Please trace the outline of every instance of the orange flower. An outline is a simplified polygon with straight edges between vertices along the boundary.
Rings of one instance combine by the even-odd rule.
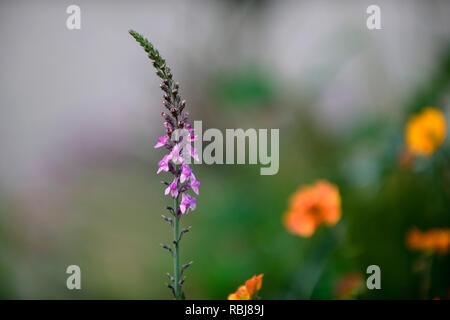
[[[228,300],[250,300],[251,297],[245,285],[243,285],[239,287],[235,293],[233,293],[228,296]]]
[[[255,275],[250,279],[246,281],[245,285],[240,286],[237,290],[237,291],[233,293],[228,296],[228,300],[248,300],[252,299],[252,297],[256,295],[259,290],[261,289],[262,283],[263,274],[261,274],[257,276]]]
[[[338,299],[352,299],[357,294],[358,290],[362,288],[364,281],[362,274],[358,273],[351,273],[346,275],[345,275],[338,280],[335,287],[335,297]]]
[[[426,251],[427,252],[445,254],[450,251],[450,228],[435,229],[431,229],[427,231],[423,232],[415,228],[410,230],[406,238],[406,246],[412,250]]]
[[[257,276],[255,275],[250,279],[246,281],[245,285],[250,296],[253,296],[254,293],[259,291],[261,289],[262,283],[263,274],[261,274]]]
[[[443,114],[439,109],[428,107],[416,115],[413,115],[408,121],[405,132],[405,138],[408,149],[415,155],[420,155],[429,156],[438,148],[445,138],[446,132],[446,122]]]
[[[283,222],[288,231],[296,235],[307,237],[311,236],[322,222],[330,226],[335,225],[339,220],[341,216],[341,199],[337,187],[326,181],[320,180],[313,185],[300,187],[293,195],[290,200],[288,209],[283,216]]]

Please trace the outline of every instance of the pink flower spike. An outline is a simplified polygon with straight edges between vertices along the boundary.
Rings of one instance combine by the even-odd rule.
[[[192,172],[191,174],[190,181],[190,186],[194,192],[198,195],[199,195],[199,190],[200,182],[197,180],[196,179],[194,174]]]
[[[186,147],[189,154],[193,159],[194,157],[194,160],[199,161],[199,158],[197,149],[193,147],[189,144],[187,144]]]
[[[159,148],[165,145],[168,139],[169,139],[168,135],[164,135],[166,136],[162,136],[157,139],[158,142],[155,144],[154,148]]]
[[[182,164],[182,169],[180,178],[180,182],[182,183],[188,179],[191,176],[192,170],[187,164]]]
[[[158,162],[158,167],[157,174],[158,174],[162,171],[163,171],[167,172],[169,170],[168,161],[169,163],[168,157],[169,159],[169,155],[165,155],[162,160]]]
[[[165,195],[169,195],[167,194],[171,193],[172,197],[176,197],[178,196],[178,192],[177,179],[179,178],[174,178],[173,182],[165,189]]]

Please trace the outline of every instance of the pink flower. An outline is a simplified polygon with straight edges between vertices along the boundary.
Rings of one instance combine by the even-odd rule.
[[[180,148],[179,144],[176,144],[173,148],[169,155],[169,159],[173,161],[173,163],[178,164],[183,162],[183,159],[181,155],[180,154]]]
[[[166,136],[162,136],[157,139],[158,142],[157,143],[154,147],[155,148],[159,148],[165,145],[169,138],[168,135],[164,135]]]
[[[169,169],[169,155],[165,155],[162,160],[158,162],[158,167],[157,174],[158,174],[162,171],[163,171],[167,172]]]
[[[185,127],[188,131],[192,133],[194,130],[190,124],[188,122],[185,126]]]
[[[192,173],[192,169],[186,164],[182,164],[182,169],[180,178],[180,182],[182,183],[190,177]]]
[[[198,153],[197,149],[193,147],[189,144],[187,144],[186,147],[189,155],[193,158],[195,159],[193,160],[199,161]]]
[[[189,140],[190,142],[194,142],[198,136],[194,135],[194,130],[190,124],[186,124],[185,127],[185,129],[189,131]]]
[[[185,213],[187,214],[190,208],[192,211],[196,209],[196,198],[191,196],[188,194],[182,194],[182,200],[180,204],[180,209],[183,214]]]
[[[177,182],[178,178],[174,178],[173,182],[165,189],[165,195],[169,195],[167,194],[171,193],[172,197],[177,197],[178,195],[178,189]]]
[[[190,180],[190,185],[192,189],[197,195],[199,194],[199,190],[200,182],[197,180],[196,179],[194,173],[191,173]]]

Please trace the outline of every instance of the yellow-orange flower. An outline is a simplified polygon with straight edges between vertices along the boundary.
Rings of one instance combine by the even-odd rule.
[[[406,246],[412,250],[416,250],[444,254],[448,253],[450,250],[450,228],[435,229],[431,229],[423,232],[416,228],[414,228],[408,232],[406,239]]]
[[[313,185],[300,187],[292,196],[289,202],[289,206],[283,217],[283,222],[288,231],[296,235],[307,237],[311,236],[322,222],[329,226],[335,225],[339,220],[341,216],[341,200],[338,189],[335,185],[323,180],[319,180]]]
[[[245,285],[242,285],[233,293],[228,296],[228,300],[250,300],[251,297]]]
[[[410,118],[407,124],[405,132],[405,139],[409,151],[416,155],[430,156],[442,143],[446,135],[446,122],[443,113],[438,109],[430,107],[424,108],[424,110]]]
[[[241,285],[236,291],[228,296],[228,300],[249,300],[256,296],[257,292],[261,289],[262,283],[263,274],[257,275],[259,276],[254,275],[253,277],[246,281],[245,285]]]

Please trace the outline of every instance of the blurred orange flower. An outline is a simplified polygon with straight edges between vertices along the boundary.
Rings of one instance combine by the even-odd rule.
[[[339,220],[341,216],[341,200],[338,189],[335,185],[323,180],[319,180],[313,185],[300,187],[292,196],[289,202],[289,206],[283,217],[283,222],[288,231],[296,235],[307,237],[312,235],[320,224],[324,223],[330,226],[335,225]]]
[[[411,116],[407,124],[405,132],[405,138],[407,146],[410,152],[416,155],[430,156],[440,145],[444,140],[446,133],[446,122],[443,114],[439,109],[428,107],[418,114]]]
[[[412,228],[408,233],[406,239],[406,244],[409,249],[413,250],[417,250],[431,252],[436,252],[442,254],[447,254],[450,250],[450,228],[435,229],[431,229],[423,232],[416,228]]]
[[[362,273],[351,273],[341,277],[337,282],[335,286],[335,297],[338,299],[350,299],[354,298],[357,293],[362,287],[364,280]]]
[[[250,300],[251,296],[249,294],[247,289],[245,285],[242,285],[233,293],[228,296],[228,300]]]
[[[262,284],[263,273],[257,276],[255,274],[253,277],[246,281],[245,285],[240,286],[236,291],[228,296],[228,300],[249,300],[253,298],[261,288]]]

